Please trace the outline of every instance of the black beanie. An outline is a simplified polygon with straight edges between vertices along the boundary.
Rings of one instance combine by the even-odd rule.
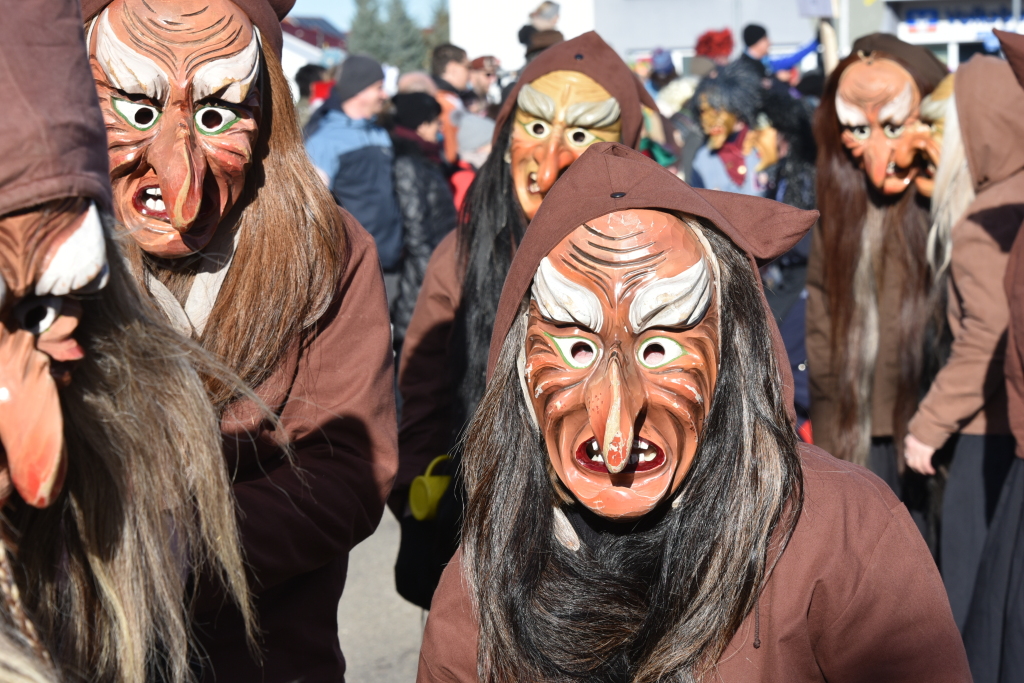
[[[421,124],[435,120],[441,115],[441,107],[434,97],[422,92],[396,94],[392,99],[395,109],[394,121],[399,125],[410,130],[416,130]]]
[[[746,47],[750,47],[763,38],[767,36],[767,31],[763,26],[756,24],[748,24],[743,30],[743,39]]]
[[[368,56],[362,55],[351,55],[343,62],[340,78],[333,88],[331,99],[337,102],[337,107],[342,104],[376,82],[384,80],[384,73],[380,63]]]

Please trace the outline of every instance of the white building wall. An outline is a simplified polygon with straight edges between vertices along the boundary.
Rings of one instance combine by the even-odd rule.
[[[485,55],[498,56],[503,69],[516,70],[524,64],[525,49],[518,41],[517,35],[520,28],[529,22],[528,15],[539,5],[541,0],[449,0],[451,42],[467,51],[470,59]],[[561,6],[561,17],[557,27],[568,40],[595,28],[595,0],[558,0]]]

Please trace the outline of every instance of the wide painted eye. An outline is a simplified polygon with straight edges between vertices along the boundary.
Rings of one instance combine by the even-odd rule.
[[[215,135],[223,132],[232,126],[240,117],[232,110],[220,107],[210,106],[206,106],[198,110],[195,115],[195,121],[198,128],[202,133],[209,135]]]
[[[867,140],[870,135],[870,128],[867,126],[853,126],[848,129],[855,139],[863,141],[863,140]]]
[[[598,356],[598,351],[594,343],[587,338],[574,336],[564,337],[558,337],[545,333],[547,337],[553,341],[564,361],[571,367],[577,369],[584,369],[591,366]]]
[[[48,330],[60,314],[63,306],[63,299],[59,297],[30,297],[19,303],[14,309],[15,317],[22,328],[32,334],[37,336]]]
[[[116,98],[111,98],[115,111],[131,126],[141,131],[146,131],[153,127],[160,117],[162,113],[160,110],[153,106],[114,97]]]
[[[887,123],[883,125],[883,131],[887,138],[894,139],[900,137],[904,130],[905,126],[891,123]]]
[[[659,368],[688,353],[677,341],[666,337],[651,337],[644,341],[639,348],[637,354],[638,361],[645,367],[651,369]]]
[[[566,137],[574,146],[585,146],[590,144],[597,139],[594,135],[584,128],[573,128],[566,131]]]
[[[534,120],[523,125],[528,134],[537,139],[545,139],[550,135],[551,129],[551,125],[545,121],[539,120]]]

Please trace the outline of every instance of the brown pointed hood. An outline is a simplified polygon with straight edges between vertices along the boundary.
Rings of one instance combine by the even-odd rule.
[[[90,197],[106,210],[111,207],[106,134],[88,61],[78,0],[56,0],[47,2],[23,1],[5,3],[4,16],[0,23],[0,129],[0,215],[64,197]]]
[[[639,144],[643,126],[642,104],[657,112],[656,104],[641,82],[614,50],[595,32],[591,31],[546,49],[523,69],[516,83],[508,95],[496,119],[493,142],[497,142],[498,135],[514,112],[519,92],[523,85],[530,83],[548,73],[561,70],[579,72],[588,76],[605,88],[620,104],[622,125],[622,143],[634,148]]]
[[[283,38],[281,22],[295,4],[295,0],[232,0],[234,4],[241,8],[260,31],[264,48],[272,50],[279,58],[282,54]],[[114,0],[81,0],[82,12],[85,20],[89,21],[101,12],[105,8]]]
[[[1011,68],[1019,84],[1024,88],[1024,35],[998,30],[993,31],[999,41]]]
[[[766,199],[731,193],[691,188],[673,174],[642,154],[618,143],[597,143],[588,149],[555,184],[531,223],[517,251],[504,285],[491,341],[488,373],[490,377],[502,346],[542,259],[564,238],[583,223],[612,212],[630,209],[657,209],[694,215],[708,220],[747,255],[759,283],[758,268],[785,253],[807,232],[817,219],[817,211],[805,211]],[[787,354],[773,317],[762,292],[762,302],[773,336],[773,344],[785,387],[786,398],[792,415],[793,382]]]
[[[954,91],[964,149],[976,191],[980,192],[987,186],[1005,179],[1024,168],[1024,119],[1020,116],[1024,109],[1024,91],[1019,87],[1010,64],[995,57],[979,55],[959,67],[955,76]]]

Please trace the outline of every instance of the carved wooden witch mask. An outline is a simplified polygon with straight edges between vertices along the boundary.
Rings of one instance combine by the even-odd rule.
[[[622,137],[621,106],[608,91],[593,79],[581,72],[561,70],[548,73],[525,85],[519,90],[509,153],[513,181],[518,199],[527,218],[532,219],[544,198],[562,172],[592,144],[599,142],[618,142]]]
[[[0,217],[0,454],[6,457],[5,467],[0,468],[0,504],[9,497],[12,483],[27,504],[45,508],[59,494],[65,471],[63,421],[57,386],[70,383],[72,363],[84,357],[84,350],[73,337],[83,310],[74,297],[96,292],[106,284],[107,263],[103,229],[94,203],[83,200],[68,200]]]
[[[88,41],[92,68],[109,137],[110,170],[117,216],[143,250],[160,257],[176,258],[201,250],[211,241],[219,223],[241,197],[257,138],[260,119],[260,36],[247,15],[229,0],[115,0],[90,23]]]
[[[840,77],[835,100],[837,115],[842,128],[841,138],[854,160],[864,171],[872,185],[884,194],[896,195],[906,191],[925,167],[913,134],[920,124],[921,94],[912,76],[902,65],[891,59],[866,55],[846,68]]]
[[[552,468],[566,488],[591,511],[610,518],[629,519],[646,514],[678,489],[693,461],[716,384],[720,351],[717,270],[715,257],[699,228],[663,211],[636,209],[611,213],[577,227],[542,260],[533,281],[525,349],[524,386],[543,435]]]

